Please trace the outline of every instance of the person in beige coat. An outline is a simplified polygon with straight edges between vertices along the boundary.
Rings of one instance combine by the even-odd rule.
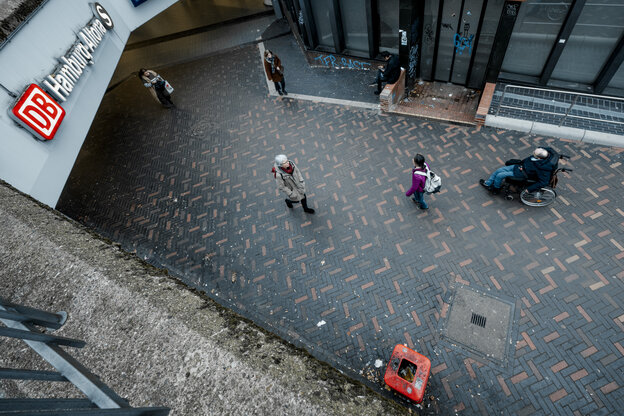
[[[308,207],[305,191],[305,183],[302,175],[300,171],[292,161],[288,160],[286,155],[281,154],[276,156],[274,166],[272,170],[279,190],[286,194],[287,197],[285,201],[288,208],[293,208],[293,203],[301,202],[305,213],[314,214],[315,210]]]

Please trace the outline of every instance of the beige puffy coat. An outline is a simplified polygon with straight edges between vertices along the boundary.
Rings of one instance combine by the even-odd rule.
[[[305,197],[305,184],[304,179],[300,171],[292,161],[288,162],[293,166],[293,170],[292,174],[289,174],[284,171],[276,164],[274,164],[276,182],[279,190],[286,194],[289,199],[293,201],[299,201]]]

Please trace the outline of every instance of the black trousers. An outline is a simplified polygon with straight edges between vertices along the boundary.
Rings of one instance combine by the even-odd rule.
[[[379,70],[376,78],[377,86],[377,91],[381,92],[382,90],[382,83],[386,83],[387,82],[387,78],[386,77],[383,73],[382,70]]]
[[[281,79],[283,80],[279,82],[274,82],[275,87],[278,92],[280,91],[284,92],[285,90],[285,79]],[[281,89],[280,87],[281,84]]]
[[[304,210],[308,209],[307,200],[307,196],[304,195],[304,199],[303,197],[300,201],[294,201],[289,199],[285,199],[286,204],[290,207],[293,203],[294,204],[301,202],[302,206],[304,209]]]
[[[164,87],[160,88],[155,88],[156,93],[157,97],[160,101],[165,107],[169,107],[173,106],[173,102],[172,102],[170,94],[168,93]]]

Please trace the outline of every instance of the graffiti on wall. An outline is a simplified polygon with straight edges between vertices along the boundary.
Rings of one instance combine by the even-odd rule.
[[[417,76],[419,57],[419,53],[418,44],[414,44],[410,49],[409,58],[409,69],[408,73],[410,78],[416,78]]]
[[[435,35],[433,30],[430,24],[429,24],[427,25],[426,25],[423,32],[424,34],[424,40],[426,44],[432,44],[434,40]]]
[[[506,8],[506,14],[509,16],[515,16],[517,15],[518,5],[516,4],[508,4]]]
[[[458,55],[462,55],[465,49],[468,48],[468,54],[472,53],[473,42],[474,38],[474,34],[469,34],[470,24],[464,24],[464,30],[463,34],[455,33],[454,37],[455,51]]]
[[[371,69],[371,63],[354,60],[351,58],[341,57],[337,57],[331,54],[326,55],[324,54],[320,54],[314,58],[315,63],[318,63],[324,66],[329,67],[345,68],[363,70]]]

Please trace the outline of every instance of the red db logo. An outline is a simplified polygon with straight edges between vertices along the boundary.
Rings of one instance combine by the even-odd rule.
[[[51,140],[54,136],[60,125],[65,115],[65,110],[36,84],[31,84],[24,92],[9,114],[20,124],[32,133],[46,140]]]

